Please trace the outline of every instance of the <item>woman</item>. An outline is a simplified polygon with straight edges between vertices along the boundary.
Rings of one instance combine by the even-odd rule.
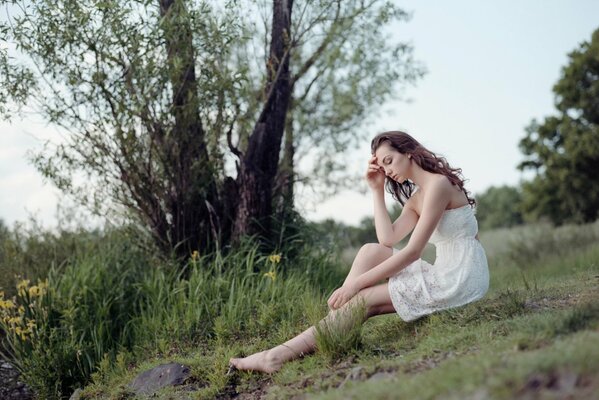
[[[486,255],[478,239],[478,228],[473,209],[475,202],[464,187],[460,169],[451,168],[445,159],[434,154],[404,132],[392,131],[378,134],[371,143],[372,155],[368,164],[366,179],[374,197],[374,217],[378,244],[367,244],[360,249],[342,286],[333,292],[328,301],[330,312],[320,323],[342,320],[348,308],[362,301],[366,308],[366,318],[383,314],[396,312],[404,321],[410,321],[439,310],[460,306],[479,299],[488,291],[489,277]],[[285,362],[314,351],[316,327],[312,326],[297,336],[279,346],[242,358],[230,358],[231,368],[263,371],[269,373],[277,371]],[[392,224],[385,204],[384,193],[385,180],[388,189],[403,206],[402,213]],[[424,248],[429,240],[436,246],[436,259],[433,266],[420,258]],[[407,245],[401,251],[391,248],[411,232],[411,236]]]

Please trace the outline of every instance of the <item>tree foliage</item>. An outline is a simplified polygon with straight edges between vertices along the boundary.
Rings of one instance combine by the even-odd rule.
[[[523,217],[520,211],[522,196],[520,188],[504,185],[502,186],[493,186],[489,188],[481,194],[476,196],[477,206],[477,218],[479,226],[481,230],[515,226],[523,223]]]
[[[562,69],[560,80],[552,87],[556,97],[557,116],[549,116],[540,123],[535,120],[526,128],[527,135],[520,141],[520,148],[527,158],[518,167],[523,170],[530,169],[536,170],[536,176],[532,181],[523,183],[523,210],[532,220],[545,217],[557,224],[568,222],[587,222],[595,220],[599,214],[599,114],[599,29],[592,34],[591,42],[584,42],[568,55],[570,63]]]
[[[182,256],[195,249],[206,250],[256,233],[267,239],[272,233],[268,225],[282,196],[293,204],[293,186],[301,178],[295,166],[302,152],[321,151],[308,175],[323,182],[346,181],[334,175],[344,167],[333,157],[361,137],[360,125],[375,107],[394,94],[399,84],[413,82],[424,72],[411,58],[411,46],[389,38],[388,26],[408,16],[389,1],[328,0],[312,1],[255,0],[225,2],[170,0],[118,1],[3,1],[9,8],[8,19],[0,24],[0,30],[19,58],[11,57],[7,48],[0,49],[0,112],[6,117],[25,107],[40,113],[50,124],[63,128],[64,139],[47,143],[45,150],[32,157],[36,166],[50,181],[98,214],[133,220],[146,229],[165,252],[173,251]]]

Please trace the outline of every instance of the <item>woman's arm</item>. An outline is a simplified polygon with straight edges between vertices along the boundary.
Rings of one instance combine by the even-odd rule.
[[[368,162],[368,166],[365,178],[372,191],[374,202],[374,218],[376,235],[379,243],[390,248],[395,243],[399,241],[412,230],[415,224],[415,213],[412,214],[404,209],[399,219],[392,225],[385,203],[384,192],[385,174],[382,168],[377,163],[377,158],[373,155]]]
[[[375,267],[357,277],[354,284],[358,291],[364,288],[372,286],[384,279],[392,276],[421,257],[422,252],[445,210],[450,201],[452,188],[450,182],[444,179],[434,183],[429,189],[429,192],[424,196],[422,210],[407,246],[394,255]]]
[[[334,310],[344,305],[362,289],[373,286],[384,279],[392,276],[418,259],[437,225],[450,201],[452,188],[449,180],[444,179],[432,183],[424,197],[421,215],[418,219],[408,245],[397,253],[373,268],[351,280],[346,280],[343,286],[334,291],[328,300],[329,307]]]
[[[392,225],[385,203],[383,192],[374,192],[374,217],[376,233],[379,243],[385,246],[390,247],[402,240],[410,232],[414,229],[418,220],[418,216],[414,210],[406,204],[402,210],[401,214]]]

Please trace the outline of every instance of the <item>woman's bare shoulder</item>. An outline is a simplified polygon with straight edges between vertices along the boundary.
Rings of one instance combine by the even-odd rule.
[[[406,202],[404,206],[404,208],[406,208],[414,212],[418,215],[419,217],[421,213],[420,211],[422,208],[422,194],[420,190],[417,190]]]

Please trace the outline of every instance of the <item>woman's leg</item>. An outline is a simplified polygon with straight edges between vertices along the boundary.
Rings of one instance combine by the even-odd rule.
[[[271,349],[260,352],[244,358],[231,358],[230,363],[239,369],[246,370],[255,370],[270,373],[277,371],[284,363],[314,351],[316,346],[316,341],[315,336],[316,328],[312,326],[300,334],[286,342]],[[357,302],[363,300],[366,308],[366,318],[378,315],[395,312],[391,300],[387,287],[388,283],[384,283],[361,290],[358,294],[342,307],[336,310],[332,310],[319,324],[335,322],[340,325],[344,323],[343,319],[347,317],[347,312],[349,307],[353,307]]]
[[[367,243],[361,247],[353,261],[351,268],[344,282],[351,278],[356,277],[371,269],[384,261],[393,255],[393,250],[390,248],[377,243]]]

